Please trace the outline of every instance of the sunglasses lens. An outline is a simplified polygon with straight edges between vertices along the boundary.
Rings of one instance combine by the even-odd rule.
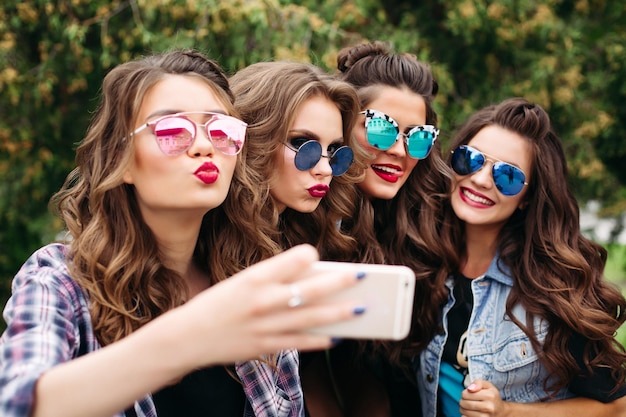
[[[492,173],[495,185],[502,194],[509,196],[517,195],[524,187],[526,178],[524,173],[518,168],[505,162],[496,162],[493,166]]]
[[[335,151],[332,156],[330,160],[330,165],[334,176],[339,176],[343,174],[348,170],[352,163],[354,154],[351,148],[346,146],[342,146]]]
[[[369,119],[366,130],[367,135],[367,139],[370,145],[378,149],[385,150],[389,149],[395,142],[398,135],[398,129],[390,122],[382,118],[377,117]]]
[[[466,146],[460,146],[455,149],[452,155],[451,164],[454,171],[459,175],[468,175],[477,171],[484,165],[485,161],[484,155],[476,150],[473,149]]]
[[[518,168],[508,163],[498,161],[493,164],[492,173],[493,180],[496,187],[503,195],[510,196],[516,195],[523,189],[526,179],[524,172]],[[454,150],[451,160],[453,171],[459,175],[468,175],[476,172],[481,169],[485,162],[485,156],[479,151],[466,146],[460,146]]]
[[[407,149],[409,155],[414,158],[419,159],[423,159],[427,157],[431,149],[434,142],[434,136],[432,132],[424,130],[417,130],[410,133],[408,138]]]
[[[321,157],[322,153],[322,149],[320,143],[316,141],[308,141],[301,145],[298,149],[296,153],[294,161],[297,169],[304,171],[308,170],[312,168],[317,164]]]
[[[154,125],[153,129],[158,145],[162,152],[168,155],[177,155],[182,153],[189,149],[193,141],[195,133],[195,125],[191,122],[183,118],[175,117],[169,117],[160,120]]]
[[[217,117],[209,123],[207,127],[209,136],[214,147],[226,155],[235,155],[239,153],[244,143],[246,127],[235,120],[231,120],[228,118]]]

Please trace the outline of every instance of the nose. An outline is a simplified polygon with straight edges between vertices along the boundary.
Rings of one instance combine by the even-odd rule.
[[[320,159],[317,163],[312,169],[312,171],[315,176],[323,177],[332,176],[332,169],[330,165],[330,157],[326,155],[321,155]]]
[[[213,155],[215,149],[211,140],[208,134],[208,131],[205,125],[196,124],[196,130],[195,137],[190,148],[189,147],[188,154],[196,157],[198,156]]]
[[[471,175],[471,179],[474,184],[481,187],[486,189],[490,189],[493,185],[493,179],[491,174],[493,166],[493,162],[486,160],[482,167],[477,171]]]
[[[404,137],[402,133],[398,133],[395,143],[386,151],[384,151],[388,154],[399,158],[406,157],[406,151],[404,143]]]

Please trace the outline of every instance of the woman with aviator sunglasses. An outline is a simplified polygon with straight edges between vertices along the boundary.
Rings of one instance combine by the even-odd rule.
[[[11,297],[3,313],[8,327],[0,339],[0,416],[9,417],[50,415],[71,416],[300,416],[303,412],[302,392],[297,377],[297,349],[318,349],[330,346],[330,337],[303,333],[304,328],[352,318],[358,306],[339,304],[293,306],[305,299],[313,301],[354,284],[358,279],[350,274],[317,274],[309,278],[301,275],[319,256],[312,247],[302,246],[254,266],[226,280],[213,273],[215,266],[225,261],[209,242],[213,225],[208,215],[225,200],[233,177],[241,179],[240,159],[247,125],[238,118],[226,76],[215,62],[194,51],[174,51],[119,65],[108,73],[102,85],[102,99],[84,140],[77,149],[76,167],[52,202],[71,234],[70,242],[50,244],[33,254],[14,278]]]
[[[626,319],[626,301],[618,289],[604,281],[602,276],[607,251],[581,234],[577,203],[568,186],[566,160],[560,140],[553,131],[548,114],[539,106],[521,98],[513,98],[477,111],[461,128],[454,139],[449,160],[454,176],[443,224],[448,265],[437,277],[450,294],[442,312],[442,329],[422,354],[417,375],[425,417],[450,416],[626,416],[625,354],[614,338],[615,332]]]
[[[356,239],[358,246],[353,259],[358,262],[408,265],[416,274],[415,308],[410,336],[405,341],[345,341],[329,351],[321,354],[307,367],[301,370],[306,405],[312,417],[333,415],[350,416],[420,416],[420,404],[411,364],[412,360],[434,335],[439,304],[446,299],[443,290],[432,287],[429,277],[441,268],[440,242],[437,236],[438,217],[444,196],[436,192],[445,188],[447,171],[438,144],[437,116],[432,106],[438,87],[429,67],[410,54],[394,53],[388,43],[372,42],[345,48],[337,54],[339,77],[357,88],[361,111],[354,132],[358,142],[370,155],[364,178],[357,186],[357,210],[342,220],[341,230]],[[324,391],[316,388],[325,385],[332,389]]]

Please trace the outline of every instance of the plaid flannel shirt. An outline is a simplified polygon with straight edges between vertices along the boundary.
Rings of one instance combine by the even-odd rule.
[[[60,244],[50,244],[40,249],[29,258],[14,278],[12,285],[12,295],[5,308],[3,316],[8,326],[0,339],[0,415],[4,417],[25,417],[30,415],[34,402],[34,388],[39,377],[47,370],[56,365],[100,349],[92,327],[87,298],[75,281],[70,277],[66,263],[67,247]],[[303,396],[298,371],[298,353],[292,349],[278,353],[275,367],[256,361],[236,363],[236,371],[242,382],[247,401],[243,417],[304,417]],[[135,403],[134,407],[138,417],[156,417],[157,413],[152,398],[148,395]],[[125,413],[121,412],[116,416],[123,417]]]

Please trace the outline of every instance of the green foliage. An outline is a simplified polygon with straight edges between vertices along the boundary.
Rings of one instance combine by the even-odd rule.
[[[230,72],[257,61],[283,59],[312,62],[333,71],[338,49],[361,41],[378,39],[392,42],[398,51],[410,52],[431,64],[441,88],[436,102],[445,144],[454,128],[475,109],[508,96],[522,95],[543,105],[551,113],[558,132],[565,142],[571,169],[571,181],[581,201],[596,197],[606,202],[605,212],[614,214],[626,210],[626,105],[626,10],[621,3],[602,0],[428,0],[417,2],[406,0],[295,0],[78,0],[54,2],[47,0],[5,0],[0,6],[0,130],[0,278],[0,303],[8,282],[27,256],[36,248],[52,239],[63,226],[47,212],[47,202],[72,167],[75,145],[82,139],[95,106],[102,77],[115,65],[143,54],[184,47],[196,48],[216,59]]]

